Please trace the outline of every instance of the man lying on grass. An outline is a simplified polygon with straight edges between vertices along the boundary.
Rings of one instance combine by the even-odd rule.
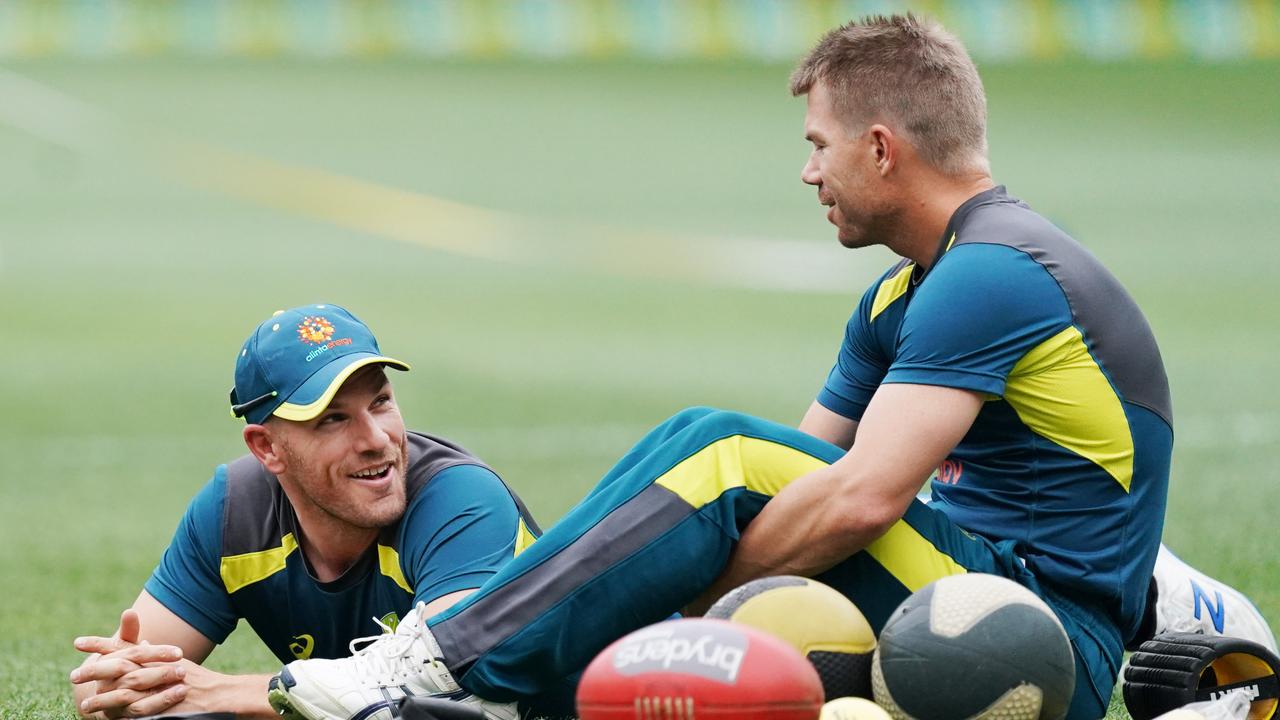
[[[476,588],[534,539],[539,530],[518,498],[491,469],[459,447],[440,438],[407,430],[384,368],[408,370],[408,364],[382,355],[371,331],[343,307],[311,305],[280,312],[260,324],[238,352],[231,402],[234,415],[245,418],[243,437],[250,454],[220,467],[191,503],[163,557],[113,637],[80,637],[74,646],[91,655],[71,674],[78,711],[85,716],[134,717],[168,711],[231,710],[246,718],[277,717],[266,702],[269,675],[222,675],[200,665],[243,618],[280,661],[350,656],[353,640],[390,631],[417,602],[434,611],[444,610]]]

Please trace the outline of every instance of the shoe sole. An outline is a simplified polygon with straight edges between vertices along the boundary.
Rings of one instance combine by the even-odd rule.
[[[311,720],[293,705],[294,701],[289,695],[280,675],[276,675],[269,680],[267,699],[270,706],[283,720]]]
[[[271,678],[268,687],[267,700],[272,709],[284,720],[332,720],[335,716],[289,693],[288,688],[295,684],[286,668],[278,675]],[[395,706],[388,701],[387,703],[376,703],[365,708],[352,717],[367,718],[377,715],[385,710],[392,717],[398,717]]]

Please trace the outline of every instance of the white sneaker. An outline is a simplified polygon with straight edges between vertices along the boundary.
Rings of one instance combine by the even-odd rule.
[[[1199,572],[1178,558],[1162,544],[1159,550],[1153,575],[1157,585],[1156,616],[1156,634],[1168,632],[1186,632],[1238,638],[1261,644],[1273,652],[1277,651],[1276,639],[1266,621],[1256,607],[1240,592]]]
[[[350,644],[352,655],[348,658],[299,660],[286,665],[269,683],[268,701],[277,713],[290,720],[392,720],[398,716],[397,709],[405,696],[420,696],[442,698],[477,707],[491,720],[518,720],[516,705],[485,701],[460,688],[442,660],[440,648],[425,623],[425,604],[419,603],[399,624],[394,633],[382,621],[375,620],[387,632],[381,635],[353,640]]]

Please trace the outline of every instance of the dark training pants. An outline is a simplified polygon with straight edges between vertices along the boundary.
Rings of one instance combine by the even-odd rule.
[[[703,408],[684,410],[650,432],[559,522],[466,600],[428,621],[448,663],[465,689],[495,702],[527,699],[561,686],[612,641],[629,632],[667,618],[696,597],[721,573],[741,532],[769,500],[795,478],[838,460],[845,451],[797,430],[749,416]],[[1077,687],[1069,719],[1089,720],[1104,717],[1121,659],[1120,637],[1097,615],[1043,589],[1012,551],[1012,543],[996,544],[963,531],[942,512],[914,500],[903,518],[874,543],[817,578],[851,598],[878,633],[894,609],[912,593],[942,576],[973,571],[1007,576],[1037,592],[1058,613],[1071,639],[1077,662]]]

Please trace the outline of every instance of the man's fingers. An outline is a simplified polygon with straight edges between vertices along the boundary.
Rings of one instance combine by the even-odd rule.
[[[185,668],[178,664],[167,664],[158,666],[141,668],[126,674],[118,679],[115,685],[119,688],[143,691],[154,691],[179,682],[185,677],[186,672]]]
[[[140,618],[137,612],[132,609],[127,609],[122,612],[118,634],[121,641],[132,644],[138,642],[140,631]]]
[[[80,706],[81,713],[86,715],[101,711],[113,717],[141,717],[160,713],[185,699],[187,692],[186,685],[177,684],[156,692],[140,691],[122,688],[91,696],[83,701]]]
[[[127,716],[129,706],[147,697],[149,693],[128,689],[116,689],[110,691],[90,696],[81,703],[80,710],[85,715],[100,711],[107,711],[107,715],[118,716],[122,715]]]
[[[116,637],[88,636],[77,637],[74,641],[74,647],[82,652],[108,654],[136,644],[140,633],[140,619],[136,610],[128,609],[122,612],[120,624]]]
[[[113,682],[122,677],[141,668],[138,664],[121,658],[114,658],[110,659],[100,659],[82,666],[71,672],[70,677],[72,684],[80,684],[93,681],[106,681]]]
[[[183,701],[187,694],[187,686],[179,684],[145,697],[129,705],[125,710],[123,717],[141,717],[159,714]]]
[[[90,636],[77,637],[74,641],[74,647],[81,652],[92,653],[109,654],[128,646],[128,644],[124,643],[118,639],[110,637]]]
[[[71,672],[69,678],[73,685],[91,681],[111,681],[138,670],[144,665],[152,664],[175,665],[182,657],[181,649],[171,645],[135,645],[86,662]]]
[[[176,646],[168,645],[135,645],[111,654],[110,658],[121,658],[140,665],[148,663],[171,663],[182,659],[182,650]]]
[[[181,659],[182,655],[181,649],[173,645],[153,645],[148,643],[136,644],[126,644],[114,638],[109,638],[93,636],[75,638],[74,645],[76,649],[86,653],[96,653],[104,656],[145,657],[145,662],[167,662]]]

